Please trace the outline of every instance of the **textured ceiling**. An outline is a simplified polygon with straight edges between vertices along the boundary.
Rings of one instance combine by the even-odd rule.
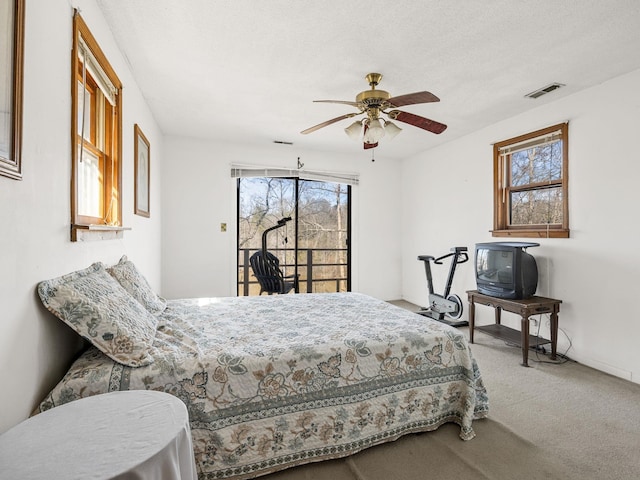
[[[446,124],[450,127],[439,136],[402,123],[403,132],[391,141],[381,140],[376,156],[404,158],[554,100],[640,68],[640,0],[450,0],[395,1],[325,0],[316,3],[298,0],[96,0],[99,5],[163,133],[262,145],[278,141],[294,142],[294,147],[371,156],[342,131],[352,122],[346,119],[305,136],[299,131],[356,109],[347,105],[314,103],[316,99],[354,100],[357,93],[368,88],[364,75],[375,71],[384,75],[379,87],[393,96],[427,90],[438,96],[442,102],[403,107],[402,109]],[[554,81],[567,86],[533,101],[523,96]]]

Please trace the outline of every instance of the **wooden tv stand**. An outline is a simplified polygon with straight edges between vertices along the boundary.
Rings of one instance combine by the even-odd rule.
[[[531,345],[537,346],[551,343],[551,359],[555,361],[556,355],[558,332],[558,316],[561,300],[536,296],[522,300],[503,299],[482,294],[475,290],[467,291],[469,304],[469,340],[472,345],[474,341],[474,330],[479,330],[492,336],[521,346],[523,359],[522,365],[528,368],[528,351]],[[551,339],[549,340],[529,335],[529,317],[533,315],[550,313],[550,327]],[[475,304],[486,305],[495,309],[495,324],[480,326],[475,326]],[[502,310],[521,315],[521,331],[501,325],[501,314]]]

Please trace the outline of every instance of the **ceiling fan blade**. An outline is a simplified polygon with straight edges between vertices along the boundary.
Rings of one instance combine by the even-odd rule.
[[[360,103],[351,101],[330,100],[315,100],[312,102],[317,103],[332,103],[350,105],[356,107],[360,107]]]
[[[417,92],[398,96],[394,97],[388,99],[388,103],[394,107],[398,107],[415,104],[429,103],[434,102],[439,102],[440,100],[437,96],[427,91]]]
[[[347,118],[350,118],[354,116],[359,115],[359,113],[350,113],[332,119],[319,124],[302,131],[301,134],[306,134],[311,133],[319,129]]]
[[[442,133],[447,127],[447,125],[410,113],[397,110],[393,110],[387,114],[392,120],[395,120],[412,125],[419,128],[438,134]]]

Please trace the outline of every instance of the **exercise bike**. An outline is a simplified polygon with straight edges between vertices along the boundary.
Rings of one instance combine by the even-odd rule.
[[[265,291],[269,296],[275,293],[280,294],[286,294],[293,290],[297,293],[298,289],[298,274],[285,275],[280,267],[280,260],[273,254],[267,250],[267,235],[272,231],[285,226],[291,219],[291,217],[286,217],[279,220],[276,225],[266,229],[262,235],[262,249],[253,254],[249,259],[252,270],[260,286],[260,296]],[[285,242],[288,240],[285,235]]]
[[[452,284],[456,266],[468,261],[467,247],[452,247],[450,253],[437,258],[429,255],[424,255],[418,256],[418,260],[424,261],[429,294],[429,307],[422,308],[418,313],[422,315],[455,327],[466,326],[469,322],[460,319],[463,312],[463,306],[462,301],[458,295],[450,294]],[[447,282],[443,295],[434,293],[433,282],[431,271],[431,261],[437,265],[441,265],[443,260],[452,256]]]

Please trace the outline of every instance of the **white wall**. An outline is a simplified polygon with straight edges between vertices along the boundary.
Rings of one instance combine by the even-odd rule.
[[[424,266],[415,259],[420,254],[444,255],[453,245],[467,245],[471,252],[476,242],[501,241],[488,233],[492,226],[492,143],[569,120],[569,202],[571,239],[539,239],[540,247],[528,250],[537,258],[540,274],[538,294],[563,300],[560,312],[560,325],[572,342],[568,357],[598,369],[640,383],[640,350],[636,344],[640,334],[640,323],[637,318],[635,296],[640,290],[640,251],[637,246],[640,233],[637,209],[640,204],[638,139],[640,120],[640,69],[587,90],[546,105],[404,161],[402,169],[403,297],[422,306],[428,302]],[[452,291],[460,295],[466,305],[466,291],[475,288],[472,263],[460,265]],[[477,317],[481,323],[493,322],[493,310],[478,306]],[[434,270],[436,289],[442,290],[447,272],[445,268]],[[569,346],[566,337],[561,332],[558,350],[562,352]],[[507,317],[507,323],[517,321]]]
[[[69,364],[79,344],[77,335],[43,308],[35,291],[37,282],[87,267],[96,260],[114,264],[122,254],[128,254],[156,289],[160,287],[160,168],[162,153],[162,137],[93,0],[70,2],[66,0],[27,0],[26,6],[25,50],[24,55],[23,181],[0,177],[0,296],[2,333],[0,343],[0,433],[27,417],[52,386],[59,380]],[[106,54],[124,85],[123,156],[123,221],[133,230],[125,232],[123,240],[70,243],[70,172],[71,168],[70,101],[70,61],[73,6],[80,6],[84,19]],[[133,123],[139,123],[151,144],[151,219],[133,215]]]
[[[162,293],[169,298],[208,296],[228,296],[236,294],[236,181],[230,177],[230,164],[243,164],[295,168],[298,156],[308,170],[354,172],[360,174],[360,185],[353,187],[352,262],[353,289],[383,299],[399,298],[401,293],[400,274],[399,162],[384,159],[383,154],[377,154],[375,163],[370,161],[370,153],[351,156],[302,151],[293,146],[270,144],[263,147],[240,145],[178,137],[166,137],[165,142],[165,161],[163,165],[163,196]],[[220,232],[220,223],[227,223],[227,233]]]
[[[253,147],[174,137],[164,139],[93,0],[28,0],[26,14],[23,151],[23,181],[0,178],[0,294],[2,333],[0,340],[0,433],[25,418],[65,371],[78,345],[77,336],[42,308],[35,291],[37,282],[85,267],[95,261],[113,263],[126,253],[144,273],[154,288],[170,298],[235,294],[235,184],[228,174],[231,163],[294,167],[298,155],[308,169],[360,172],[361,184],[353,190],[353,289],[383,299],[403,298],[418,304],[426,304],[426,286],[423,267],[416,259],[417,255],[446,253],[451,246],[493,240],[488,231],[492,226],[492,174],[491,143],[566,120],[570,121],[570,239],[544,240],[535,252],[541,271],[539,294],[563,299],[559,323],[574,343],[569,355],[577,361],[640,382],[640,350],[636,346],[640,325],[636,320],[633,299],[639,287],[640,256],[635,246],[640,230],[637,219],[639,164],[635,146],[640,122],[640,70],[495,125],[403,162],[402,167],[378,154],[374,164],[364,155],[331,155],[275,145]],[[75,243],[69,241],[70,131],[70,51],[73,7],[77,6],[124,84],[123,205],[124,224],[133,228],[121,240]],[[133,123],[139,123],[151,144],[151,219],[133,215]],[[453,289],[461,295],[475,286],[469,263],[459,269]],[[478,321],[492,321],[492,312],[479,308]],[[446,270],[435,271],[436,284],[442,287]],[[220,222],[228,223],[228,233],[220,233]],[[561,348],[568,346],[561,334]]]

